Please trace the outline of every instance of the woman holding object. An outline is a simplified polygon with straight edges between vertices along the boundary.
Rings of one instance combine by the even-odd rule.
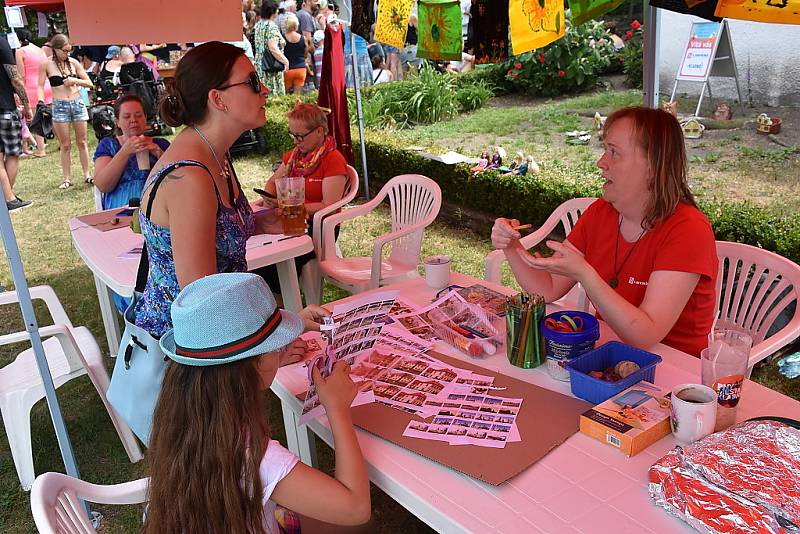
[[[496,220],[492,233],[493,246],[504,251],[518,281],[527,291],[542,294],[548,302],[560,299],[579,281],[599,314],[626,343],[645,348],[660,342],[697,356],[706,345],[714,316],[717,259],[713,232],[707,219],[697,208],[687,183],[685,146],[681,129],[675,118],[663,111],[646,108],[624,108],[610,115],[604,127],[604,153],[597,163],[604,178],[603,197],[587,209],[564,242],[548,241],[546,245],[554,251],[553,257],[545,258],[530,255],[519,242],[520,234],[512,228],[518,221],[501,218]]]

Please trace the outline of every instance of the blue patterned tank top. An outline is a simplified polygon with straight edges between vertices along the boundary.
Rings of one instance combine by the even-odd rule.
[[[171,229],[157,225],[147,218],[144,212],[140,210],[139,219],[149,258],[149,271],[146,285],[141,296],[137,299],[135,309],[135,324],[149,332],[152,336],[159,338],[172,327],[170,308],[180,289],[177,279],[171,244]],[[213,181],[218,203],[216,222],[216,244],[217,272],[247,272],[246,251],[246,240],[254,233],[255,223],[252,211],[241,189],[231,208],[224,206],[220,194]],[[169,165],[155,172],[147,182],[144,189],[148,189],[159,176],[174,169],[174,165]],[[177,161],[176,166],[199,166],[208,171],[203,164],[190,160]]]

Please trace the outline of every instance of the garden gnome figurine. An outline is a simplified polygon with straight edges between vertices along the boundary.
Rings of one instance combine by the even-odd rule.
[[[732,120],[732,110],[728,103],[722,101],[717,107],[713,115],[714,120]]]

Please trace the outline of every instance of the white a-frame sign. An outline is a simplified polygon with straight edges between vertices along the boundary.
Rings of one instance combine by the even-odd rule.
[[[743,105],[734,53],[730,38],[730,32],[726,19],[721,22],[693,22],[689,37],[674,84],[670,100],[674,101],[679,81],[688,82],[701,82],[702,86],[696,109],[694,115],[698,117],[706,90],[710,98],[712,97],[711,88],[709,82],[709,77],[732,77],[735,81],[739,102],[743,109]]]

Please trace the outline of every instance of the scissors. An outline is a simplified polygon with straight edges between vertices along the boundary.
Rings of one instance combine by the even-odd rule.
[[[579,316],[570,316],[566,314],[562,314],[557,320],[551,317],[546,319],[544,323],[546,327],[558,332],[573,333],[583,331],[583,319]]]

